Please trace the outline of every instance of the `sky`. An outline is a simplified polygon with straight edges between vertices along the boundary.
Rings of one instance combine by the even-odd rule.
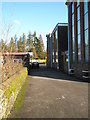
[[[2,5],[2,28],[3,32],[2,32],[5,37],[5,31],[8,27],[6,26],[11,25],[13,26],[10,26],[10,30],[8,38],[8,42],[12,36],[13,38],[16,33],[18,39],[24,32],[27,38],[27,36],[30,30],[33,35],[33,33],[35,30],[38,38],[40,34],[42,35],[45,47],[46,49],[46,40],[47,42],[46,34],[48,34],[51,29],[53,30],[57,23],[66,23],[68,22],[67,7],[65,4],[65,2],[3,2]]]

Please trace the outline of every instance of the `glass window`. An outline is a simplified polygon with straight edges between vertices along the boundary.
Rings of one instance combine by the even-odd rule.
[[[53,64],[54,62],[54,48],[53,50]]]
[[[80,49],[80,33],[78,36],[78,46]]]
[[[85,44],[88,45],[88,28],[85,32]]]
[[[88,42],[88,28],[85,32],[85,60],[87,63],[88,59],[89,54],[87,53],[89,53]]]
[[[80,7],[78,7],[77,10],[77,21],[80,20]]]
[[[74,1],[72,4],[72,55],[73,63],[75,60],[75,43],[74,30]]]
[[[88,10],[88,2],[85,1],[84,4],[84,15]]]
[[[85,51],[84,55],[85,53],[85,62],[88,62],[89,58],[89,53],[88,40],[88,3],[86,2],[84,2],[84,37],[85,35],[84,40],[85,46],[84,47]]]
[[[72,38],[74,38],[74,26],[72,26]]]
[[[58,63],[58,53],[56,52],[56,63]],[[57,50],[56,50],[57,51]]]
[[[77,34],[80,34],[80,19],[77,23]]]
[[[72,25],[74,25],[74,14],[72,14]]]
[[[75,41],[73,37],[72,40],[72,47],[73,57],[73,61],[75,61]]]
[[[54,34],[52,37],[52,41],[54,44]]]
[[[80,1],[78,0],[77,1],[77,8],[80,4]]]
[[[80,34],[78,36],[78,61],[81,61],[81,45]]]
[[[88,14],[85,14],[84,17],[84,21],[85,29],[89,28],[88,27]]]
[[[57,29],[55,33],[56,41],[58,37],[57,34]]]
[[[80,2],[77,2],[77,44],[78,56],[77,54],[78,58],[78,61],[81,61],[81,45],[80,34],[81,36],[80,31]]]
[[[74,2],[72,2],[72,13],[74,13]]]
[[[73,50],[75,53],[75,42],[74,38],[72,38],[73,46]]]

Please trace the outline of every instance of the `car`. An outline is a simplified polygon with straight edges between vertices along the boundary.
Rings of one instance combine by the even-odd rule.
[[[39,63],[37,62],[33,62],[32,64],[32,68],[39,68]]]
[[[38,59],[37,57],[32,63],[32,68],[39,68],[39,64]]]

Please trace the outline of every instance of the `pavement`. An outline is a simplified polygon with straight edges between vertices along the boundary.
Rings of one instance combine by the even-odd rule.
[[[38,69],[32,69],[30,72],[29,79],[23,96],[22,103],[21,107],[17,110],[12,109],[11,113],[9,117],[10,118],[88,118],[88,83],[71,76],[68,75],[59,71],[48,69],[43,65]]]

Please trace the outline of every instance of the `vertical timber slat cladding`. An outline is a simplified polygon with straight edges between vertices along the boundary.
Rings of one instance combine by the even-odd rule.
[[[48,41],[47,43],[48,45],[47,46],[47,57],[48,67],[50,66],[51,67],[55,69],[57,69],[64,70],[64,66],[63,63],[64,65],[62,53],[63,52],[68,50],[68,24],[66,23],[58,23],[55,27],[50,36],[49,35],[49,39],[48,40],[48,36],[49,34],[45,37],[47,37],[47,41],[49,40],[50,38],[51,42],[51,45]],[[48,63],[49,59],[51,59],[51,61],[49,62]],[[49,53],[51,57],[52,56],[51,58],[49,56],[48,58],[49,54],[48,56]],[[51,53],[48,52],[49,50],[50,52]],[[52,47],[49,47],[50,46]]]
[[[83,75],[83,71],[89,71],[89,78],[90,76],[90,2],[87,2],[87,5],[88,7],[86,7],[86,3],[84,2],[74,2],[74,16],[72,19],[72,9],[73,5],[72,7],[73,2],[67,2],[68,10],[69,14],[68,12],[69,32],[69,49],[68,47],[70,54],[69,52],[70,56],[70,69],[74,69],[75,76],[80,77],[84,76]],[[72,38],[73,31],[72,22],[74,22],[74,38],[75,44],[74,42],[75,50],[73,53],[73,44],[72,46],[73,40],[73,36]],[[85,12],[86,8],[88,8],[88,12],[87,10],[85,14]],[[75,53],[75,57],[74,59],[74,55]],[[80,18],[80,19],[77,18],[81,17]],[[80,30],[80,34],[79,32]]]

